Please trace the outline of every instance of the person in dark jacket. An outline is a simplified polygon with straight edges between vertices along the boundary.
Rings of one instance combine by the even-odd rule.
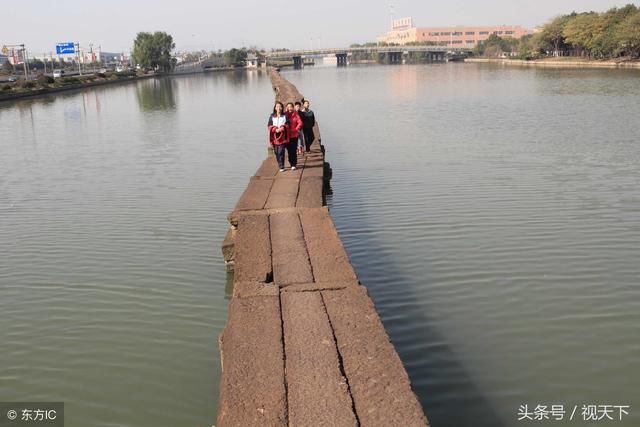
[[[273,111],[269,118],[268,122],[269,140],[274,150],[278,164],[280,172],[284,172],[284,161],[286,148],[289,143],[289,137],[288,132],[289,125],[287,116],[284,111],[284,107],[282,103],[278,101],[274,106]]]
[[[315,118],[313,111],[309,109],[310,103],[307,99],[303,101],[303,106],[299,113],[303,123],[303,130],[305,142],[305,151],[308,153],[313,142],[315,137],[314,136],[313,129],[316,123]]]
[[[299,133],[297,145],[297,152],[298,156],[303,154],[305,150],[304,137],[304,133],[302,129],[301,129]],[[302,107],[302,103],[298,101],[296,101],[294,105],[294,110],[299,114],[299,113]],[[299,115],[300,116],[301,124],[302,122],[302,117]]]
[[[290,102],[286,104],[286,114],[289,125],[289,143],[287,146],[287,150],[289,161],[291,165],[291,170],[295,170],[297,165],[297,147],[299,135],[302,128],[302,121],[298,112],[294,110],[294,104]]]

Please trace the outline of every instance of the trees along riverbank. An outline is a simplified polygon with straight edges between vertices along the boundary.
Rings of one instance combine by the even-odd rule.
[[[568,56],[591,60],[610,60],[619,59],[636,60],[640,58],[640,9],[631,3],[621,8],[612,8],[603,13],[593,12],[573,13],[556,17],[543,25],[539,32],[516,39],[499,37],[493,34],[486,40],[479,43],[475,50],[476,55],[489,57],[512,56],[521,59],[539,59],[547,57],[563,57]]]

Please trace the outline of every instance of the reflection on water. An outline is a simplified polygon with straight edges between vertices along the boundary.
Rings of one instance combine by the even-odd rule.
[[[617,404],[639,407],[640,349],[636,325],[640,322],[640,220],[640,122],[629,119],[640,114],[637,70],[554,70],[488,66],[475,63],[419,66],[352,67],[347,70],[324,69],[292,71],[285,74],[313,101],[334,173],[331,212],[361,280],[366,284],[434,426],[516,426],[519,405],[550,405]],[[619,426],[640,426],[640,414],[632,412]]]
[[[228,226],[226,217],[264,156],[264,148],[255,136],[264,134],[265,107],[271,104],[272,93],[269,81],[260,73],[240,84],[223,72],[104,86],[47,97],[0,104],[0,311],[0,401],[65,401],[65,423],[68,427],[105,426],[211,426],[216,416],[220,362],[216,339],[226,319],[226,272],[219,248]]]
[[[172,110],[176,108],[176,104],[174,92],[175,88],[174,80],[170,78],[151,78],[138,83],[136,93],[139,106],[141,111],[148,112],[167,110]]]
[[[636,70],[561,70],[509,68],[469,64],[325,68],[286,72],[313,103],[333,170],[331,212],[360,277],[368,289],[434,426],[517,426],[516,413],[520,404],[629,404],[633,415],[619,426],[639,426],[637,386],[640,382],[639,296],[640,236],[640,122],[629,119],[640,115]],[[220,364],[216,338],[225,321],[229,282],[219,248],[228,227],[226,217],[264,156],[264,124],[274,96],[265,73],[240,71],[140,81],[0,105],[0,400],[65,401],[68,427],[210,425],[215,418]]]

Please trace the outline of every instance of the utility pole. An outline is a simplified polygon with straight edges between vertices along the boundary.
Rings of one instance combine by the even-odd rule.
[[[82,74],[81,64],[80,59],[80,47],[79,43],[75,43],[76,51],[76,56],[78,63],[78,68],[80,77]]]
[[[28,68],[26,56],[26,52],[25,45],[23,44],[20,45],[21,49],[23,58],[23,62],[25,77],[25,81],[28,81]]]

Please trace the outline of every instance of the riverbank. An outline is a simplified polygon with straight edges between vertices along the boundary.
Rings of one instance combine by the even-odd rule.
[[[18,92],[0,92],[0,102],[39,97],[65,92],[85,89],[94,87],[132,82],[153,78],[179,76],[194,74],[214,72],[233,71],[238,69],[233,67],[220,67],[218,68],[209,68],[198,71],[193,70],[181,71],[169,74],[148,74],[124,77],[116,78],[118,79],[101,78],[91,81],[66,85],[58,87],[36,88],[26,90]]]
[[[48,95],[100,86],[111,85],[136,81],[159,77],[161,75],[149,74],[147,75],[136,76],[114,79],[103,79],[80,83],[64,85],[60,87],[36,88],[19,92],[0,93],[0,102],[10,101],[19,99],[39,97]]]
[[[464,62],[475,63],[498,63],[507,65],[561,68],[565,67],[570,68],[617,68],[640,69],[640,61],[614,61],[608,60],[604,61],[594,60],[579,60],[571,58],[564,59],[556,58],[536,60],[524,60],[501,58],[467,58]]]

